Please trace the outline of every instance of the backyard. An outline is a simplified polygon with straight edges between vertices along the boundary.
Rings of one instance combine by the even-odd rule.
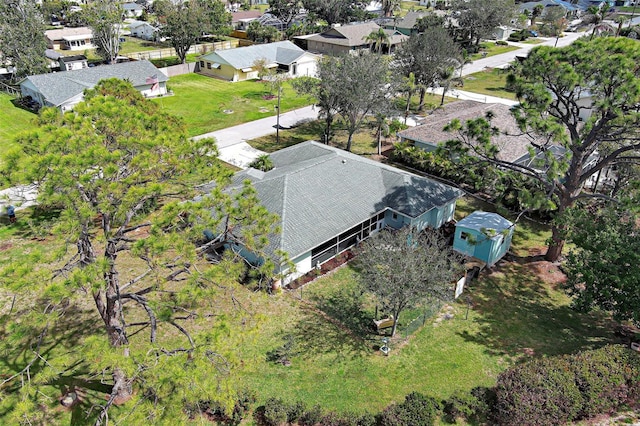
[[[13,97],[3,92],[0,92],[0,111],[3,111],[0,115],[0,157],[12,146],[15,136],[22,131],[32,128],[32,123],[35,119],[36,115],[23,109],[17,107],[12,103]]]
[[[230,314],[239,306],[243,306],[243,322],[227,330],[224,350],[234,354],[234,380],[237,386],[253,389],[258,395],[258,405],[273,396],[302,401],[308,406],[319,404],[323,409],[341,412],[376,412],[412,391],[417,391],[440,398],[447,398],[455,389],[468,390],[476,386],[492,386],[500,372],[517,362],[533,357],[570,353],[603,345],[613,339],[611,323],[603,316],[578,314],[571,309],[569,298],[559,289],[563,276],[558,267],[538,259],[548,232],[543,225],[523,220],[517,225],[513,254],[468,286],[459,300],[446,305],[421,327],[413,327],[408,322],[423,310],[414,309],[401,316],[398,334],[391,342],[390,356],[386,357],[379,350],[382,336],[375,333],[371,326],[375,314],[374,301],[358,288],[358,270],[353,262],[339,268],[298,289],[271,295],[241,286],[230,287],[227,291],[233,291],[233,300],[223,293],[215,303],[217,312]],[[33,239],[29,211],[21,212],[17,226],[1,226],[3,244],[0,253],[0,266],[39,248],[55,250],[50,241]],[[50,339],[87,336],[82,330],[93,330],[100,335],[99,318],[91,306],[82,303],[74,306],[74,327],[52,329]],[[490,206],[466,197],[459,201],[457,219],[477,209],[490,210]],[[281,347],[287,339],[294,342],[288,354],[289,364],[268,361],[268,354]],[[59,389],[54,386],[43,386],[42,391],[51,398],[51,408],[58,404]],[[7,315],[10,303],[9,294],[1,294],[0,315]],[[51,347],[48,356],[63,355],[69,348],[59,344]],[[6,363],[14,356],[0,358],[0,370],[13,371],[16,365]],[[70,413],[56,410],[57,421],[68,423]],[[92,398],[101,398],[100,392],[86,390]],[[3,353],[14,353],[6,344],[0,344]],[[73,346],[80,351],[83,344],[79,339]],[[12,342],[12,348],[21,347],[21,342]],[[130,410],[127,405],[113,410]],[[84,367],[79,366],[73,371],[83,371]],[[146,338],[142,334],[133,340]]]

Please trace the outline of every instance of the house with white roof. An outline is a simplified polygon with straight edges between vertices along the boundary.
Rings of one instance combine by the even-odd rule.
[[[80,27],[76,28],[66,28],[50,30],[44,32],[48,48],[59,50],[82,50],[95,48],[92,42],[93,40],[93,33],[91,29],[87,27]]]
[[[496,213],[476,211],[456,223],[454,238],[453,249],[465,255],[481,261],[488,266],[492,266],[500,260],[508,251],[510,247],[515,228],[515,224]]]
[[[84,90],[92,88],[104,79],[115,78],[129,81],[139,92],[148,97],[164,96],[167,92],[166,83],[169,79],[150,62],[143,60],[81,69],[69,71],[28,76],[20,82],[21,93],[24,98],[28,96],[41,106],[54,106],[63,112],[71,109],[84,99]]]
[[[133,20],[129,25],[130,35],[144,40],[151,41],[156,41],[159,36],[159,29],[145,21]]]
[[[283,41],[274,43],[262,44],[232,49],[214,51],[199,58],[199,70],[201,74],[235,82],[258,78],[258,72],[255,67],[256,61],[266,59],[267,67],[276,69],[280,72],[287,74],[291,77],[306,76],[314,76],[316,72],[316,67],[319,57],[302,49],[289,41]]]
[[[386,227],[398,229],[404,226],[412,226],[419,230],[427,228],[438,228],[453,218],[456,201],[463,193],[454,187],[314,141],[308,141],[269,154],[274,168],[266,173],[251,168],[235,173],[229,191],[240,191],[246,180],[250,180],[261,202],[270,212],[279,216],[281,233],[269,236],[267,253],[278,265],[281,260],[277,255],[278,251],[287,252],[296,270],[285,277],[285,284],[326,262],[371,235]],[[288,273],[288,265],[279,265],[275,275]]]

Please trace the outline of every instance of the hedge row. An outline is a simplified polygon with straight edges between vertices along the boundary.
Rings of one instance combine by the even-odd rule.
[[[640,355],[623,346],[606,346],[599,349],[586,351],[579,354],[537,359],[511,368],[500,375],[495,388],[477,387],[468,392],[456,391],[447,400],[440,402],[433,398],[416,392],[410,393],[402,403],[394,403],[376,415],[326,412],[318,405],[309,408],[302,402],[288,402],[281,398],[271,398],[255,410],[254,417],[257,425],[268,426],[298,425],[303,426],[431,426],[440,418],[452,424],[461,419],[474,424],[486,424],[532,426],[560,425],[627,408],[636,408],[640,401]],[[216,403],[202,401],[186,410],[192,419],[198,411],[210,419],[227,424],[239,425],[255,401],[255,395],[243,391],[239,396],[232,413],[228,414]]]
[[[578,354],[536,360],[512,368],[504,372],[499,376],[496,388],[496,404],[493,411],[496,422],[505,425],[560,425],[571,421],[588,418],[600,414],[613,412],[638,403],[640,396],[640,355],[623,346],[607,346],[600,349],[587,351]]]

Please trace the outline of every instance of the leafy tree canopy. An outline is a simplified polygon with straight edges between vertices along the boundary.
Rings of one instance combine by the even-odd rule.
[[[27,0],[8,0],[0,3],[0,14],[2,18],[0,22],[0,49],[2,61],[13,65],[16,69],[14,77],[16,81],[25,76],[43,73],[47,71],[47,64],[44,55],[46,44],[43,34],[45,30],[42,16],[37,8],[35,2]]]
[[[392,335],[395,334],[399,314],[406,309],[428,301],[443,301],[453,297],[453,281],[461,270],[460,257],[442,242],[435,233],[420,234],[408,226],[397,231],[381,232],[363,242],[358,251],[357,263],[361,271],[361,281],[363,286],[377,297],[384,310],[394,316]]]
[[[60,213],[48,227],[48,242],[1,268],[0,290],[15,297],[15,311],[0,317],[3,332],[2,350],[12,362],[0,361],[6,375],[2,387],[2,408],[14,422],[56,423],[60,392],[77,388],[86,394],[77,413],[99,423],[122,416],[129,423],[181,423],[185,404],[214,400],[229,408],[234,393],[230,378],[237,365],[233,354],[234,338],[242,338],[242,333],[230,334],[235,315],[222,309],[215,301],[232,291],[245,272],[245,264],[229,250],[212,265],[205,261],[200,242],[205,231],[217,230],[227,241],[240,242],[259,255],[276,219],[257,203],[254,190],[248,185],[235,196],[223,190],[230,173],[217,159],[214,140],[190,140],[181,121],[160,111],[158,104],[143,98],[129,83],[112,78],[85,92],[85,101],[63,114],[53,108],[41,110],[38,129],[19,138],[17,146],[3,159],[1,174],[12,183],[37,183],[39,209]],[[198,193],[198,184],[214,182],[211,194],[191,202]],[[247,330],[254,324],[249,314],[242,310]],[[122,409],[110,407],[130,400]],[[262,265],[273,272],[273,263]]]

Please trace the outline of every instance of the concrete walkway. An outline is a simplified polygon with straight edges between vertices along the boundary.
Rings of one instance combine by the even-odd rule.
[[[513,100],[487,95],[464,91],[457,89],[452,89],[447,92],[446,96],[450,97],[454,97],[458,99],[465,100],[470,100],[478,102],[487,103],[494,103],[503,104],[511,106],[519,104],[518,102]],[[428,89],[427,92],[433,94],[442,95],[443,88],[437,88],[433,89]]]
[[[197,140],[201,138],[212,137],[216,139],[219,152],[219,158],[226,162],[241,168],[246,168],[256,158],[265,153],[250,146],[246,141],[260,137],[276,133],[276,128],[277,116],[272,116],[197,136],[193,138]],[[314,106],[309,106],[280,114],[280,128],[283,129],[294,127],[308,121],[313,121],[318,119],[318,109]]]

